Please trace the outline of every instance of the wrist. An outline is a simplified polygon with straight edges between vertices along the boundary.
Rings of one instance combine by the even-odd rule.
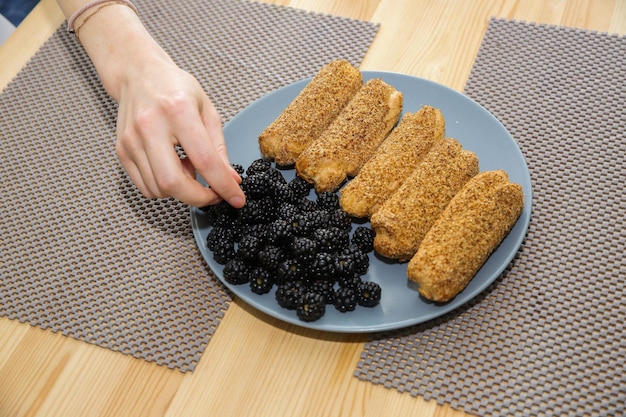
[[[86,15],[89,20],[77,19],[74,28],[80,27],[79,39],[95,67],[107,92],[118,102],[123,86],[137,69],[159,60],[171,60],[168,56],[145,29],[138,16],[132,9],[121,3],[111,2],[104,8]]]
[[[88,20],[99,12],[104,8],[114,4],[118,4],[126,6],[132,9],[138,15],[138,11],[132,0],[90,0],[72,13],[67,20],[67,29],[69,33],[75,33],[76,37],[79,38],[79,32],[82,27]]]

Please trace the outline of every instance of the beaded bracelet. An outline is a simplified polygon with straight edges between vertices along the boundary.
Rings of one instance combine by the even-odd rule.
[[[120,4],[125,5],[132,9],[138,15],[138,11],[135,5],[129,0],[92,0],[92,1],[84,5],[74,12],[68,20],[67,31],[70,33],[74,33],[78,38],[78,33],[81,28],[92,16],[96,14],[105,7],[112,4]],[[81,23],[78,28],[74,29],[74,24],[77,19],[87,11],[96,6],[100,6],[92,13],[84,19]]]

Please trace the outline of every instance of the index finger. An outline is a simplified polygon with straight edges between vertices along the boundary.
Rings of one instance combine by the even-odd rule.
[[[217,113],[209,114],[211,111],[216,112],[206,97],[201,110],[201,121],[197,119],[197,115],[187,111],[180,114],[175,119],[174,130],[178,141],[183,148],[194,167],[214,192],[235,207],[242,207],[245,202],[245,197],[237,181],[238,177],[228,162],[224,138],[219,117],[215,120]]]
[[[206,187],[195,179],[195,172],[188,159],[180,159],[176,151],[171,145],[169,140],[153,140],[146,143],[145,151],[150,165],[145,167],[147,171],[143,173],[154,179],[158,192],[168,195],[188,204],[199,207],[217,203],[222,200],[222,197],[212,189]],[[162,129],[156,129],[152,137],[156,137],[166,131],[166,127],[164,125]]]

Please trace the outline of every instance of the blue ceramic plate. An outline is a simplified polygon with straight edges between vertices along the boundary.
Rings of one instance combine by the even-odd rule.
[[[404,98],[403,111],[416,112],[424,105],[430,105],[442,111],[446,121],[446,136],[457,139],[465,148],[476,153],[479,159],[481,171],[503,169],[507,171],[512,182],[519,183],[523,188],[525,196],[525,208],[513,229],[465,289],[450,302],[443,304],[432,303],[421,297],[406,275],[407,263],[393,263],[387,262],[370,253],[370,267],[363,279],[378,282],[382,288],[381,304],[373,308],[359,307],[352,312],[340,313],[331,305],[327,306],[327,312],[320,320],[310,323],[300,321],[294,311],[283,309],[275,302],[274,291],[265,295],[258,295],[252,292],[247,285],[235,286],[223,281],[223,266],[214,261],[211,253],[206,247],[206,238],[210,229],[202,211],[192,208],[191,221],[195,239],[204,258],[217,277],[237,296],[252,306],[278,319],[301,326],[331,332],[370,332],[397,329],[434,319],[466,303],[487,288],[504,270],[514,257],[524,238],[530,221],[532,200],[530,175],[521,151],[512,137],[499,121],[480,105],[455,90],[426,80],[402,74],[371,71],[363,71],[364,80],[380,78],[403,93]],[[305,79],[268,94],[247,107],[225,125],[224,130],[231,161],[246,167],[254,160],[261,156],[258,145],[258,136],[284,109],[304,87],[310,79]],[[295,170],[284,170],[283,174],[288,181],[295,176]]]

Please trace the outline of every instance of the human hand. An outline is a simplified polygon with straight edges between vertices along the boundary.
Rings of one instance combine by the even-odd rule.
[[[118,100],[119,104],[116,152],[122,164],[143,195],[149,198],[172,197],[190,205],[199,207],[217,203],[223,199],[235,207],[242,207],[246,199],[239,185],[241,178],[230,165],[225,144],[220,117],[210,100],[196,79],[166,58],[131,68],[122,83]],[[176,152],[175,145],[181,145],[188,157],[180,159]],[[205,187],[195,179],[196,170],[210,187]]]

